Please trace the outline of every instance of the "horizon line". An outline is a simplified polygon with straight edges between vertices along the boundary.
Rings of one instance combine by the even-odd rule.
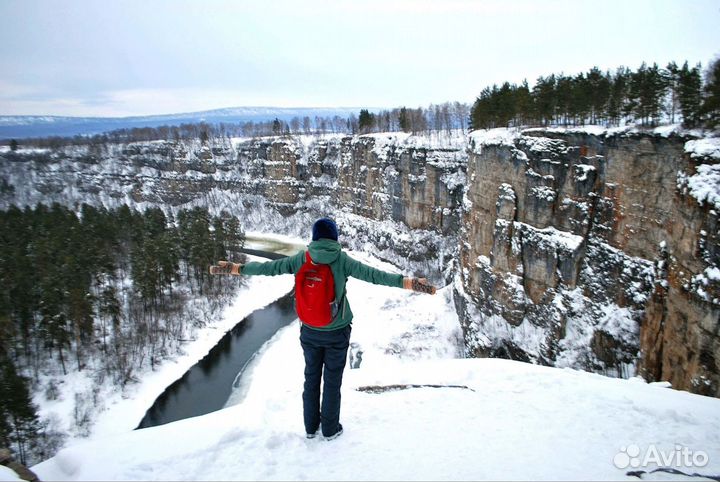
[[[155,114],[135,115],[113,116],[74,116],[51,114],[4,114],[0,113],[0,118],[31,118],[35,117],[69,119],[105,119],[122,120],[144,118],[206,114],[235,109],[262,109],[282,111],[301,110],[348,110],[365,109],[374,110],[391,109],[397,107],[387,107],[371,106],[372,107],[361,106],[312,107],[314,106],[302,107],[283,107],[263,105],[257,106],[252,106],[238,106],[224,107],[205,110],[175,112],[171,112]]]

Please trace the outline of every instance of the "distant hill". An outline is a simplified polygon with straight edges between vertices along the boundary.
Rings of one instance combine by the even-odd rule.
[[[0,139],[57,136],[92,135],[117,129],[137,127],[157,127],[163,125],[177,125],[183,123],[205,122],[210,123],[237,123],[251,121],[257,122],[271,120],[277,117],[281,120],[288,121],[294,117],[314,116],[329,117],[337,115],[343,117],[359,112],[360,107],[314,108],[240,107],[233,107],[199,112],[146,116],[122,117],[74,117],[52,116],[0,116]]]

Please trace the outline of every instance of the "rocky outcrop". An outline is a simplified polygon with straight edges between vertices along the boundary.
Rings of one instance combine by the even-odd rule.
[[[553,131],[529,130],[511,135],[508,131],[479,133],[471,138],[461,251],[463,269],[459,274],[457,303],[465,328],[467,345],[474,356],[502,356],[561,366],[578,366],[615,375],[640,374],[649,380],[669,380],[674,387],[716,396],[720,395],[718,279],[712,279],[718,264],[717,206],[701,201],[683,189],[682,180],[694,174],[698,163],[685,149],[687,139],[636,133],[594,135]]]
[[[674,134],[668,137],[643,132],[595,133],[532,129],[523,131],[499,130],[475,133],[465,142],[447,146],[403,135],[378,135],[307,140],[284,138],[213,144],[161,142],[75,148],[56,151],[21,151],[0,153],[0,204],[41,202],[158,205],[171,209],[202,204],[216,211],[227,210],[243,218],[247,229],[276,231],[307,237],[313,219],[331,213],[340,224],[345,244],[370,251],[401,266],[407,273],[428,274],[436,284],[452,283],[469,356],[497,356],[551,365],[580,368],[617,376],[641,375],[650,380],[669,380],[675,388],[720,396],[720,335],[718,331],[720,266],[717,218],[720,205],[718,157],[712,150],[687,148],[696,141]]]
[[[39,479],[35,473],[19,462],[14,459],[9,449],[4,448],[0,448],[0,465],[4,466],[14,471],[19,479],[31,482],[37,482]]]

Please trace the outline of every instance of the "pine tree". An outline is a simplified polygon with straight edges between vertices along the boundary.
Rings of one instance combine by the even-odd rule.
[[[182,257],[185,259],[188,266],[192,268],[194,279],[198,282],[201,294],[203,291],[203,285],[206,279],[207,268],[213,261],[214,244],[210,232],[210,216],[206,208],[195,207],[191,210],[183,210],[178,214],[179,230],[179,234],[181,241]]]
[[[704,91],[705,95],[701,111],[706,118],[706,126],[709,128],[716,128],[720,126],[720,58],[713,61],[709,66],[706,75],[706,79]]]
[[[113,344],[117,348],[122,312],[117,296],[116,288],[112,285],[106,285],[102,291],[98,301],[98,311],[101,316],[99,317],[102,323],[100,333],[102,339],[101,346],[103,354],[107,354],[108,336],[111,336]],[[110,333],[105,323],[105,318],[109,318],[112,330]]]
[[[630,95],[634,113],[641,121],[642,125],[654,125],[658,123],[662,112],[662,100],[666,97],[667,89],[667,85],[665,76],[655,63],[649,68],[644,62],[636,73],[631,75],[630,90]]]
[[[675,115],[679,108],[680,75],[680,70],[675,62],[673,61],[666,66],[666,82],[668,86],[670,95],[668,110],[671,124],[675,124]],[[684,65],[687,66],[687,61]]]
[[[278,118],[275,118],[272,123],[272,132],[274,135],[278,135],[282,134],[283,128],[283,126],[281,122]]]
[[[0,404],[0,446],[5,447],[10,447],[11,441],[12,428],[9,422],[10,418],[8,407],[3,398],[3,404]],[[2,387],[0,384],[0,392],[4,392]]]
[[[3,402],[0,406],[0,440],[7,442],[14,448],[21,463],[26,464],[30,461],[31,453],[35,442],[35,438],[40,430],[40,424],[36,413],[36,409],[31,399],[28,380],[18,374],[12,361],[0,346],[0,398]]]
[[[64,374],[67,374],[67,368],[65,363],[65,359],[67,354],[66,349],[69,350],[70,334],[67,321],[67,316],[62,309],[60,300],[62,297],[60,290],[56,287],[46,285],[42,290],[42,297],[39,308],[40,318],[39,334],[44,338],[48,346],[57,349],[59,360]]]
[[[85,257],[90,269],[98,274],[103,273],[114,277],[116,265],[116,259],[120,247],[118,241],[119,224],[112,221],[114,215],[108,212],[106,208],[82,204],[81,209],[81,227],[83,239],[93,240],[93,242],[83,243],[83,247],[86,253]]]
[[[22,352],[29,358],[31,351],[31,333],[34,322],[33,314],[35,302],[34,297],[34,273],[24,269],[31,261],[28,247],[33,239],[27,214],[13,205],[9,210],[0,214],[0,250],[3,254],[0,258],[0,323],[3,327],[1,341],[7,341],[9,348],[11,340],[18,335],[22,344]]]
[[[557,94],[555,90],[556,78],[554,74],[545,78],[541,76],[537,80],[536,84],[533,89],[533,94],[535,98],[535,103],[537,115],[541,123],[547,125],[553,122],[555,115],[557,104]]]
[[[223,259],[227,259],[227,238],[223,217],[213,217],[212,222],[212,233],[213,253],[212,258],[218,260]]]
[[[133,282],[133,286],[136,291],[142,298],[146,310],[152,308],[156,307],[159,300],[160,290],[158,256],[157,246],[151,238],[144,236],[140,242],[136,243],[131,251],[131,277]]]
[[[160,269],[160,283],[163,288],[171,288],[173,282],[179,279],[179,248],[178,250],[179,241],[177,237],[177,231],[174,229],[168,229],[160,235],[157,241],[158,247],[158,262]]]
[[[527,81],[528,80],[523,80],[522,84],[515,89],[515,107],[516,115],[514,121],[514,125],[528,125],[532,123],[533,111],[533,102]]]
[[[702,82],[699,65],[691,69],[688,66],[686,61],[682,68],[677,71],[677,82],[676,86],[679,109],[683,119],[683,126],[690,128],[698,126],[700,122],[701,115],[702,93]]]
[[[515,118],[516,114],[515,97],[515,86],[511,85],[507,82],[504,82],[500,88],[496,95],[497,103],[497,116],[495,124],[499,127],[508,127],[511,120]]]
[[[587,82],[589,99],[590,115],[589,121],[593,124],[597,124],[606,117],[607,107],[610,95],[610,86],[609,73],[603,74],[598,67],[593,67],[588,73],[586,77]]]
[[[375,115],[371,113],[366,109],[361,109],[359,114],[358,121],[358,127],[361,133],[365,133],[369,132],[373,129],[375,122]]]
[[[491,120],[492,116],[490,105],[492,93],[489,87],[485,87],[481,92],[480,96],[477,98],[472,107],[470,116],[471,120],[471,130],[482,129],[494,127]]]
[[[592,106],[592,98],[594,94],[591,83],[583,72],[573,78],[572,84],[572,94],[570,106],[571,108],[571,115],[573,119],[573,124],[577,124],[584,125],[591,116]]]
[[[608,107],[608,115],[614,125],[619,125],[621,120],[627,117],[633,111],[633,105],[630,96],[630,83],[632,74],[629,68],[625,67],[621,67],[617,69],[611,85],[611,92]]]
[[[663,109],[663,100],[667,97],[668,87],[667,77],[664,71],[658,67],[659,66],[655,63],[648,71],[650,87],[650,92],[649,113],[652,120],[652,125],[657,125],[661,122]]]
[[[398,123],[400,128],[403,132],[410,132],[411,129],[410,124],[410,120],[408,111],[406,107],[401,107],[399,113],[398,119]]]
[[[233,258],[239,255],[245,243],[245,234],[238,218],[234,216],[225,217],[226,221],[225,227],[227,243],[226,250]]]
[[[629,103],[632,109],[632,113],[641,120],[642,124],[645,125],[648,117],[648,88],[649,82],[647,78],[647,66],[644,62],[636,72],[630,74],[629,97],[630,101]]]
[[[556,82],[554,90],[555,106],[553,117],[559,123],[566,125],[570,124],[570,118],[574,117],[577,112],[574,104],[576,95],[574,81],[571,77],[561,74],[556,77]]]

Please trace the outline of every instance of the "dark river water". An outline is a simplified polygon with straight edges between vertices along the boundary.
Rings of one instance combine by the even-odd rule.
[[[264,343],[270,339],[281,328],[289,324],[296,319],[293,296],[291,292],[264,308],[254,312],[241,321],[218,342],[207,355],[164,391],[148,411],[137,428],[146,428],[205,414],[218,410],[224,407],[233,390],[234,382],[243,368]],[[275,253],[253,250],[246,250],[251,254],[274,258],[284,257]]]

